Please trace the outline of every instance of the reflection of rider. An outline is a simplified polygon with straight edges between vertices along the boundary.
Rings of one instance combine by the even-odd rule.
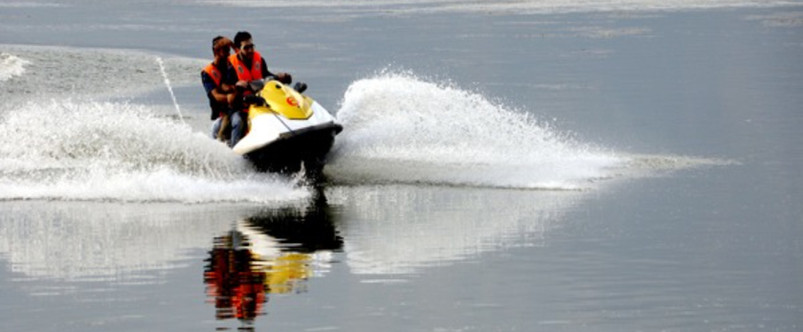
[[[249,32],[241,31],[235,35],[234,42],[236,53],[229,57],[230,66],[228,68],[227,78],[229,84],[236,86],[239,94],[238,97],[250,95],[252,93],[248,88],[248,84],[252,81],[270,77],[274,77],[278,80],[286,84],[291,83],[292,79],[290,75],[286,73],[272,73],[269,71],[265,60],[259,52],[255,51],[252,37]],[[241,102],[242,98],[235,98],[238,100],[232,106],[236,111],[231,116],[232,132],[231,145],[234,146],[245,133],[247,106]]]
[[[210,257],[204,273],[204,280],[208,287],[207,291],[209,296],[215,299],[216,315],[217,319],[226,319],[235,318],[246,321],[251,320],[261,313],[262,304],[266,301],[264,281],[265,273],[252,270],[253,259],[249,250],[237,248],[236,243],[240,235],[232,231],[229,235],[216,238],[216,246],[210,252]]]

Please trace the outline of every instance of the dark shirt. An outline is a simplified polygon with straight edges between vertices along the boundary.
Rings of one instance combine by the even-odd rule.
[[[206,91],[209,100],[211,111],[210,119],[215,120],[222,113],[230,113],[227,103],[223,102],[224,103],[219,102],[212,96],[212,91],[219,86],[214,81],[211,76],[202,70],[201,75],[202,83]],[[226,83],[230,80],[228,78],[229,72],[227,67],[231,67],[226,60],[225,62],[217,66],[218,71],[222,74],[221,83]]]

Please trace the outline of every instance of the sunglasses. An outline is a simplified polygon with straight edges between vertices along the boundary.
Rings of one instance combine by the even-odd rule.
[[[254,48],[254,44],[249,44],[247,45],[243,45],[241,48],[244,50],[253,50]]]

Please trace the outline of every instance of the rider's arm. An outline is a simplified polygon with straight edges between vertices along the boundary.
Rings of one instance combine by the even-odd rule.
[[[203,85],[207,93],[207,96],[212,100],[223,103],[227,102],[227,98],[226,94],[224,90],[226,88],[217,87],[213,80],[206,72],[202,72],[201,75]],[[226,84],[221,84],[222,87]]]
[[[292,78],[290,74],[283,72],[274,73],[269,71],[266,63],[264,58],[262,58],[262,71],[263,77],[268,78],[275,79],[280,81],[286,84],[290,84],[292,82]]]

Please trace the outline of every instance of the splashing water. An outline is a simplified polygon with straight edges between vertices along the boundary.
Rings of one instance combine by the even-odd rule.
[[[608,170],[624,162],[623,158],[587,144],[581,144],[527,115],[490,102],[480,95],[449,86],[423,81],[411,74],[383,73],[376,77],[357,81],[348,88],[338,115],[346,130],[339,137],[327,172],[340,182],[400,182],[543,189],[577,189],[586,187],[596,179],[610,177]]]
[[[183,117],[178,103],[174,93],[168,77],[161,57],[156,57],[156,61],[158,64],[166,87],[171,97],[172,101],[174,105],[179,118],[183,123],[184,121]]]
[[[20,76],[24,74],[26,65],[30,64],[30,61],[20,58],[11,54],[5,53],[0,53],[0,82],[8,81],[10,79],[16,76]]]
[[[156,117],[148,107],[123,103],[63,100],[53,100],[49,102],[29,102],[6,114],[0,123],[0,200],[34,199],[139,201],[172,201],[192,203],[215,202],[259,202],[292,201],[309,197],[308,189],[297,186],[294,180],[276,175],[256,173],[245,160],[231,152],[226,146],[169,119]]]
[[[137,52],[110,50],[81,50],[53,47],[13,46],[9,48],[23,52],[30,61],[3,53],[1,71],[15,74],[15,82],[0,89],[3,101],[0,105],[0,201],[36,199],[62,200],[205,203],[216,202],[279,204],[306,200],[310,195],[309,190],[293,178],[255,172],[247,161],[231,152],[227,147],[164,114],[162,107],[113,102],[98,102],[112,95],[116,100],[152,91],[162,80],[170,93],[178,117],[184,120],[166,71],[176,72],[180,84],[196,83],[194,74],[202,60],[158,57],[154,66],[154,55]],[[33,75],[21,75],[27,68]],[[86,68],[75,73],[75,68]]]

